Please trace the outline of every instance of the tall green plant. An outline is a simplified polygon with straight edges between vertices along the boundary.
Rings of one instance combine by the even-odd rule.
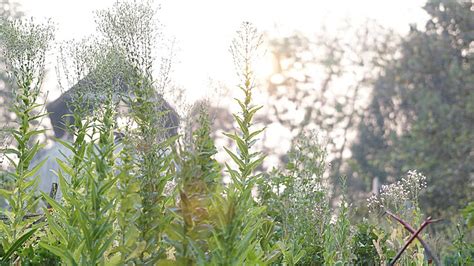
[[[139,74],[137,79],[132,84],[136,98],[131,100],[131,115],[138,127],[135,132],[136,158],[135,162],[138,168],[138,177],[140,181],[140,188],[139,192],[141,199],[141,205],[140,214],[137,222],[140,233],[140,239],[146,243],[145,248],[140,256],[141,262],[150,263],[165,257],[165,248],[162,241],[164,227],[169,223],[170,218],[164,215],[166,207],[172,198],[169,193],[167,196],[165,189],[173,177],[171,169],[172,158],[171,153],[171,147],[177,137],[167,137],[166,133],[168,129],[166,128],[164,119],[168,111],[161,110],[163,101],[155,90],[150,76],[146,74]]]
[[[40,225],[34,222],[38,218],[29,214],[36,212],[37,203],[39,199],[35,193],[38,182],[36,173],[45,161],[32,165],[32,160],[42,146],[38,141],[34,141],[35,137],[45,131],[33,128],[32,123],[41,119],[45,114],[39,109],[43,107],[39,100],[45,68],[45,55],[53,38],[53,28],[50,23],[38,24],[31,20],[27,21],[17,20],[13,21],[3,21],[0,26],[0,31],[3,49],[8,65],[8,70],[13,83],[13,91],[14,99],[12,105],[12,110],[17,117],[18,127],[8,131],[16,141],[16,147],[1,150],[14,168],[13,172],[8,173],[14,182],[13,190],[0,190],[8,205],[7,209],[2,209],[3,218],[0,222],[0,234],[2,247],[5,252],[2,257],[2,262],[15,263],[18,259],[18,252],[22,246],[34,233]]]
[[[211,130],[210,119],[207,107],[203,103],[196,106],[198,113],[198,117],[196,121],[198,126],[193,132],[189,143],[185,143],[179,146],[180,149],[175,153],[175,160],[178,170],[176,174],[179,192],[178,198],[175,208],[170,209],[177,217],[167,229],[167,234],[176,252],[175,253],[176,260],[187,265],[192,265],[196,263],[203,264],[206,260],[205,253],[209,252],[207,243],[210,236],[210,230],[209,207],[211,203],[212,194],[220,183],[222,178],[220,173],[221,167],[214,158],[217,151],[211,136]],[[192,111],[189,115],[193,115]]]
[[[78,248],[82,237],[79,229],[79,219],[80,211],[83,207],[85,179],[88,163],[88,141],[91,137],[89,132],[93,125],[93,120],[90,116],[88,111],[90,104],[91,86],[83,85],[87,83],[82,84],[78,91],[69,95],[72,99],[67,108],[73,110],[72,116],[74,123],[64,125],[66,134],[72,136],[72,140],[56,139],[65,149],[64,158],[49,158],[57,161],[59,166],[55,174],[59,177],[62,201],[58,203],[47,195],[42,195],[53,208],[54,212],[49,215],[47,220],[51,233],[42,239],[41,245],[59,256],[63,261],[71,264],[79,263],[82,249]],[[72,86],[84,79],[92,67],[92,53],[93,49],[85,39],[81,42],[71,42],[65,45],[61,45],[59,59],[60,65],[58,73],[63,73],[68,86]],[[64,117],[65,121],[70,121],[69,117]]]
[[[402,225],[388,217],[381,217],[385,210],[389,211],[397,215],[409,224],[413,226],[421,224],[423,214],[420,209],[419,204],[419,200],[420,196],[427,187],[426,177],[416,171],[409,171],[400,181],[387,185],[382,185],[379,194],[370,196],[367,201],[370,212],[378,214],[377,219],[377,223],[382,227],[386,234],[390,236],[387,248],[391,251],[399,250],[405,244],[406,238],[411,235]],[[418,242],[412,243],[401,258],[401,263],[408,263],[416,258],[419,261],[423,261],[424,254],[422,245]],[[419,235],[425,239],[429,236],[427,232],[423,232]],[[396,254],[390,254],[392,257]]]
[[[323,237],[325,229],[330,221],[328,186],[324,177],[326,166],[326,151],[321,143],[320,137],[314,132],[306,132],[297,136],[291,149],[288,154],[289,161],[285,170],[276,170],[269,174],[269,179],[259,184],[263,202],[268,205],[268,215],[274,219],[278,229],[275,233],[273,241],[277,243],[282,252],[282,261],[288,265],[317,263],[324,264],[323,251]]]
[[[342,192],[343,190],[342,198],[339,207],[339,212],[334,223],[328,223],[325,228],[324,235],[324,258],[325,264],[332,265],[345,265],[351,263],[350,241],[352,236],[350,231],[351,227],[349,217],[349,203],[347,202],[346,187],[346,182],[345,178],[341,178]]]
[[[262,163],[264,156],[253,148],[258,136],[264,129],[252,130],[254,114],[262,107],[252,105],[252,93],[256,87],[252,65],[261,44],[261,37],[250,23],[244,22],[233,42],[231,48],[237,72],[241,81],[239,88],[243,93],[243,99],[236,99],[241,111],[233,116],[238,125],[238,131],[234,133],[226,133],[225,135],[234,141],[237,147],[237,153],[225,148],[228,154],[237,167],[237,169],[226,163],[226,169],[232,181],[224,188],[222,193],[216,193],[213,202],[213,213],[215,221],[212,240],[210,245],[211,255],[211,263],[217,265],[241,265],[246,263],[255,264],[262,263],[266,260],[259,244],[260,237],[259,232],[264,222],[261,216],[266,208],[258,204],[252,196],[252,192],[263,174],[255,174],[256,168]]]
[[[77,139],[73,143],[63,142],[64,145],[72,151],[73,156],[64,160],[57,159],[61,167],[58,173],[61,189],[63,193],[63,207],[45,194],[44,196],[50,205],[54,206],[56,213],[48,216],[48,221],[54,237],[52,241],[44,241],[40,244],[48,250],[61,257],[63,261],[69,264],[85,264],[89,265],[102,264],[108,260],[107,253],[111,247],[116,237],[113,225],[116,218],[115,209],[116,195],[113,190],[117,180],[115,158],[114,152],[116,148],[113,131],[117,128],[115,119],[116,113],[117,96],[116,88],[120,87],[119,81],[115,76],[124,74],[121,67],[123,64],[122,55],[101,45],[95,45],[91,55],[86,56],[89,72],[85,78],[91,82],[83,82],[85,87],[79,87],[77,99],[86,101],[73,103],[75,116],[81,121],[86,117],[86,123],[75,122],[76,127],[71,127]],[[87,98],[102,108],[91,108]],[[90,123],[89,129],[83,127]],[[81,113],[84,117],[78,117]]]
[[[156,13],[149,0],[142,2],[117,2],[112,9],[98,12],[98,28],[109,45],[122,52],[125,57],[126,64],[132,67],[131,74],[124,77],[124,81],[130,93],[123,95],[123,99],[130,107],[129,115],[135,126],[130,131],[130,139],[134,149],[128,149],[136,169],[134,173],[139,185],[138,192],[141,201],[137,204],[137,216],[128,216],[129,222],[138,228],[138,238],[134,241],[136,247],[128,247],[127,250],[134,250],[136,263],[145,264],[152,264],[166,257],[167,244],[163,240],[163,232],[171,220],[170,216],[165,215],[167,205],[172,201],[172,195],[165,190],[173,177],[171,147],[177,137],[171,137],[170,130],[167,126],[169,111],[164,108],[164,101],[161,94],[156,90],[164,84],[155,84],[152,73],[155,60],[152,52],[158,40],[157,35]],[[159,79],[166,80],[167,76]]]
[[[220,174],[221,167],[214,158],[215,154],[217,154],[217,150],[215,146],[214,141],[211,136],[212,132],[211,124],[211,120],[208,108],[205,103],[198,106],[198,116],[197,120],[198,128],[193,132],[192,143],[192,152],[195,154],[196,164],[199,170],[198,174],[194,176],[195,179],[202,180],[205,184],[207,191],[213,191],[218,184],[222,181]]]

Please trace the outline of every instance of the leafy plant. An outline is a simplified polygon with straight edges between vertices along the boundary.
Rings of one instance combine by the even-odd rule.
[[[467,226],[470,228],[474,227],[474,201],[472,202],[471,202],[461,211],[463,215],[466,220]]]
[[[199,112],[197,120],[198,127],[192,132],[190,143],[186,143],[178,146],[179,149],[175,151],[175,162],[178,169],[176,174],[179,192],[176,207],[170,209],[170,212],[177,217],[166,230],[167,234],[175,250],[174,255],[179,262],[185,265],[192,265],[196,263],[203,264],[207,259],[205,254],[209,252],[208,247],[208,239],[210,235],[211,223],[209,217],[209,208],[212,196],[217,186],[221,184],[221,167],[213,157],[217,152],[211,134],[210,120],[207,108],[203,103],[197,106]]]
[[[34,127],[43,116],[40,87],[44,70],[44,56],[53,35],[50,24],[38,25],[31,22],[1,22],[2,46],[15,86],[12,110],[17,115],[18,127],[8,131],[16,143],[2,151],[13,167],[5,174],[9,184],[2,183],[1,196],[8,204],[2,211],[0,222],[0,264],[23,265],[345,265],[353,264],[378,265],[389,261],[415,230],[410,227],[420,224],[423,215],[419,199],[426,187],[426,177],[412,170],[398,182],[383,186],[379,193],[369,198],[367,204],[371,212],[370,219],[355,223],[355,207],[348,197],[345,177],[340,184],[332,184],[328,171],[326,146],[315,132],[302,132],[293,141],[285,168],[268,171],[262,166],[265,156],[258,145],[265,128],[255,128],[255,118],[262,107],[254,105],[254,94],[258,87],[253,66],[263,43],[262,37],[251,23],[243,23],[232,43],[231,50],[240,83],[238,87],[241,97],[235,99],[240,109],[233,114],[236,130],[224,134],[234,146],[224,148],[230,159],[225,164],[225,173],[215,158],[217,151],[212,135],[212,125],[208,109],[203,104],[197,107],[197,118],[192,111],[186,119],[198,124],[184,129],[184,136],[178,136],[178,115],[164,99],[163,91],[168,79],[169,63],[165,66],[157,80],[153,75],[153,65],[157,61],[153,50],[157,41],[156,14],[149,1],[118,2],[110,9],[97,12],[99,35],[77,42],[70,42],[60,47],[59,73],[62,89],[67,83],[67,107],[72,114],[62,118],[67,132],[63,138],[54,140],[63,146],[60,158],[52,158],[59,166],[57,172],[61,193],[59,200],[42,193],[47,206],[42,213],[36,213],[40,199],[35,191],[41,163],[31,163],[42,145],[35,139],[44,132]],[[442,249],[444,264],[471,264],[474,250],[471,241],[472,202],[462,210],[467,227],[458,227],[451,245]],[[434,255],[422,250],[428,245],[411,237],[414,241],[400,259],[402,265],[423,265]],[[392,212],[409,221],[401,224],[380,214]],[[342,172],[343,165],[340,161],[335,172]],[[332,195],[330,191],[342,191],[342,195]],[[428,239],[432,234],[424,233],[421,238]]]
[[[234,141],[237,147],[237,153],[225,148],[237,168],[233,168],[230,164],[226,164],[226,169],[232,182],[222,189],[222,193],[218,190],[213,199],[211,216],[215,224],[212,232],[213,237],[210,243],[211,257],[211,264],[220,265],[241,265],[246,263],[255,264],[262,263],[266,260],[259,244],[259,231],[265,221],[260,217],[266,208],[258,204],[252,196],[252,192],[262,175],[253,173],[265,158],[261,153],[253,151],[253,147],[257,140],[257,136],[265,129],[251,130],[254,114],[262,107],[252,106],[252,92],[256,87],[252,67],[252,63],[258,53],[258,49],[261,44],[261,37],[250,23],[244,21],[232,44],[231,51],[234,57],[234,61],[241,84],[239,88],[243,93],[242,99],[235,99],[240,107],[240,113],[233,116],[238,125],[238,132],[232,133],[225,133],[225,135]]]
[[[37,24],[33,21],[14,20],[16,21],[3,21],[0,27],[0,33],[2,37],[2,46],[8,65],[8,69],[11,79],[14,84],[12,110],[17,117],[18,127],[8,131],[16,141],[16,146],[1,150],[14,168],[13,172],[7,173],[13,181],[13,190],[0,189],[1,195],[8,204],[8,208],[2,209],[2,218],[0,225],[1,246],[5,252],[2,257],[2,262],[15,263],[19,259],[18,254],[26,243],[42,225],[35,214],[39,199],[35,191],[38,181],[36,174],[44,161],[35,164],[31,163],[33,158],[42,146],[39,141],[33,139],[44,132],[33,127],[32,123],[42,118],[45,114],[41,111],[42,105],[39,101],[41,84],[43,80],[45,68],[45,54],[53,38],[53,27],[49,23]]]
[[[95,51],[103,51],[102,53],[92,54],[89,68],[94,70],[86,77],[95,80],[88,89],[93,92],[97,87],[103,89],[103,98],[91,93],[88,97],[95,96],[95,101],[102,101],[102,108],[94,113],[94,117],[85,123],[79,122],[74,123],[79,127],[72,128],[74,135],[78,137],[74,143],[62,142],[65,146],[71,150],[73,158],[66,158],[66,161],[58,160],[60,167],[58,174],[63,197],[64,206],[60,205],[46,195],[42,195],[57,212],[53,215],[48,215],[49,225],[52,229],[53,243],[60,243],[54,246],[44,241],[40,245],[60,257],[64,261],[74,265],[81,264],[100,264],[107,260],[106,254],[116,237],[113,225],[115,219],[115,196],[112,192],[117,180],[114,152],[116,148],[113,131],[116,127],[115,122],[115,110],[114,89],[117,85],[114,77],[122,64],[121,57],[113,54],[97,45]],[[80,102],[75,104],[76,117],[82,120],[78,115],[87,114],[88,106],[84,107]],[[91,132],[87,132],[88,128],[83,127],[90,123]],[[85,143],[85,138],[92,140]],[[75,169],[68,165],[76,165]],[[77,97],[82,100],[84,95]],[[71,208],[67,212],[66,208]]]
[[[473,233],[466,230],[466,226],[457,225],[456,227],[455,236],[454,240],[452,244],[449,248],[449,252],[447,256],[445,256],[443,263],[447,265],[471,265],[474,261],[474,244],[468,241],[469,233]]]
[[[163,240],[165,228],[173,218],[165,214],[167,206],[173,200],[171,193],[165,190],[173,177],[171,147],[176,139],[171,133],[175,130],[169,127],[170,117],[174,115],[164,108],[164,100],[157,90],[162,84],[155,85],[152,74],[154,59],[152,52],[157,40],[156,21],[155,12],[150,2],[117,2],[112,9],[98,12],[98,28],[109,45],[123,54],[126,65],[132,68],[128,75],[122,77],[127,89],[122,95],[122,99],[130,108],[128,115],[134,126],[130,126],[127,138],[129,146],[124,149],[122,153],[128,161],[130,167],[127,171],[134,176],[125,174],[121,176],[123,183],[135,184],[131,192],[139,194],[133,196],[134,200],[129,203],[126,194],[122,194],[121,199],[129,206],[133,206],[139,212],[133,215],[125,212],[119,215],[127,218],[120,223],[125,227],[125,220],[134,227],[138,237],[127,233],[126,247],[128,260],[146,264],[154,263],[166,257],[167,246]]]
[[[343,192],[342,199],[340,203],[339,212],[336,219],[335,223],[328,223],[325,228],[324,237],[324,259],[325,263],[332,265],[334,264],[339,265],[343,265],[348,264],[351,260],[351,254],[349,249],[349,245],[351,237],[349,214],[349,208],[345,193],[347,193]],[[345,179],[341,177],[342,186],[344,191],[345,191]]]
[[[326,152],[316,132],[306,132],[295,138],[293,146],[288,155],[289,160],[284,171],[274,171],[269,174],[267,179],[259,184],[262,200],[268,207],[267,213],[275,222],[275,232],[272,241],[277,242],[280,248],[289,248],[283,255],[282,260],[291,265],[295,263],[297,257],[300,264],[308,264],[313,263],[324,264],[323,249],[323,238],[325,229],[331,219],[330,214],[328,189],[324,175],[326,167]]]
[[[424,189],[427,187],[426,181],[426,177],[416,171],[409,171],[401,180],[389,185],[383,185],[378,195],[373,195],[367,199],[369,210],[380,217],[385,211],[389,211],[401,217],[409,224],[417,225],[421,224],[422,214],[419,205],[419,198]],[[411,237],[411,233],[406,230],[402,225],[388,217],[381,219],[376,219],[382,228],[389,237],[389,244],[388,250],[400,250],[406,242],[407,237]],[[410,245],[405,253],[411,254],[407,256],[402,256],[402,263],[409,263],[415,260],[421,263],[424,259],[424,253],[422,245],[417,241]],[[419,234],[424,238],[428,237],[427,233]]]
[[[385,243],[378,243],[379,237],[376,233],[376,227],[365,220],[357,225],[357,229],[352,239],[352,252],[355,257],[353,263],[357,265],[380,265],[380,258],[377,249],[377,245],[380,247],[385,248]]]

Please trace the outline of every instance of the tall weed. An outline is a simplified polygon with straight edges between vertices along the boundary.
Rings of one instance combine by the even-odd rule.
[[[32,165],[32,159],[42,147],[39,141],[34,138],[45,131],[37,129],[32,125],[46,115],[43,110],[43,104],[39,102],[41,94],[41,85],[44,77],[46,52],[53,38],[54,29],[50,23],[37,24],[32,20],[27,21],[18,20],[14,21],[1,21],[0,32],[3,41],[2,46],[8,66],[8,72],[12,81],[14,98],[11,107],[17,118],[17,127],[8,130],[15,140],[17,146],[1,150],[12,165],[14,170],[6,174],[13,180],[13,190],[0,189],[0,194],[9,205],[2,212],[2,218],[0,222],[0,229],[1,245],[3,250],[2,259],[3,264],[7,262],[12,264],[19,263],[19,254],[23,246],[42,225],[39,218],[35,214],[39,198],[35,189],[38,184],[37,172],[45,161]]]

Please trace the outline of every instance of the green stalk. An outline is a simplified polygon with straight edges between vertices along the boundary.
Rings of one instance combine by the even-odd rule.
[[[37,108],[42,108],[43,104],[38,103],[38,98],[40,94],[40,87],[43,79],[45,54],[50,42],[53,38],[53,28],[49,25],[34,24],[32,21],[26,22],[18,21],[6,21],[0,25],[0,32],[5,38],[2,44],[9,67],[8,71],[16,86],[16,90],[13,91],[14,99],[11,110],[16,114],[18,121],[18,128],[10,131],[16,142],[16,148],[6,149],[0,151],[5,154],[15,169],[13,173],[9,173],[14,181],[14,187],[13,191],[2,190],[2,194],[8,202],[10,209],[1,211],[8,217],[7,221],[2,220],[0,230],[2,241],[3,249],[8,251],[10,258],[5,257],[1,260],[13,263],[18,260],[18,254],[21,250],[23,244],[32,236],[36,226],[32,226],[33,218],[26,218],[28,214],[35,213],[38,200],[35,191],[38,181],[36,174],[44,161],[34,165],[31,162],[41,147],[40,142],[31,143],[34,137],[43,133],[45,131],[32,128],[33,123],[39,122],[44,113],[37,113]],[[16,155],[16,160],[8,155]],[[13,246],[17,250],[12,250]]]
[[[213,209],[216,222],[213,233],[214,237],[211,243],[212,256],[211,263],[217,265],[261,264],[266,260],[259,243],[261,238],[260,233],[264,220],[261,216],[266,206],[259,206],[252,196],[252,190],[262,175],[254,173],[265,157],[259,152],[254,152],[253,147],[257,137],[265,129],[251,130],[254,115],[261,107],[252,106],[252,92],[254,88],[254,77],[251,65],[262,39],[250,23],[243,23],[241,28],[231,47],[234,57],[237,70],[242,83],[239,87],[243,94],[243,99],[236,99],[241,109],[241,113],[233,115],[238,124],[238,132],[224,134],[234,141],[238,150],[237,154],[228,149],[224,148],[237,167],[236,170],[226,163],[226,167],[232,181],[224,191],[225,195],[215,193],[213,201]]]

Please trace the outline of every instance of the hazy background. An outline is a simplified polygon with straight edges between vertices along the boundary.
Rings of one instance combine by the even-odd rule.
[[[348,20],[353,24],[362,23],[368,19],[374,19],[381,25],[392,28],[403,35],[408,32],[410,22],[422,25],[427,18],[427,13],[421,8],[425,2],[421,0],[362,0],[358,1],[346,0],[335,1],[305,0],[284,1],[280,0],[253,0],[231,1],[207,0],[197,1],[185,0],[155,1],[160,8],[158,15],[163,26],[165,35],[169,41],[175,40],[174,75],[175,81],[188,91],[190,98],[194,99],[204,96],[208,90],[209,78],[220,82],[231,83],[234,75],[232,60],[228,50],[234,32],[242,21],[251,21],[263,32],[270,32],[282,35],[286,35],[296,30],[310,35],[320,31],[323,25],[335,30]],[[15,0],[19,5],[19,9],[24,15],[39,18],[51,18],[57,25],[58,29],[56,37],[58,41],[81,38],[93,33],[95,28],[93,11],[113,6],[114,0],[40,0]],[[58,96],[55,90],[56,84],[54,69],[50,69],[45,87],[49,88],[51,100]],[[260,66],[262,72],[271,72],[271,64],[268,60]]]

